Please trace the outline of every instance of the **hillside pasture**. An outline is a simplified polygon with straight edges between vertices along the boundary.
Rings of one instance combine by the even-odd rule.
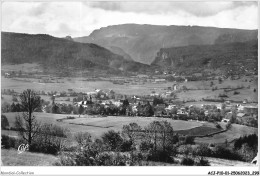
[[[176,132],[179,134],[184,135],[197,136],[201,136],[210,134],[221,131],[223,129],[218,129],[213,127],[203,126],[205,125],[198,127],[196,127],[191,129],[185,130],[180,130]]]
[[[132,123],[136,123],[142,127],[144,127],[154,120],[161,121],[165,120],[169,122],[173,128],[174,131],[179,131],[180,134],[197,135],[204,135],[215,132],[220,131],[211,123],[205,122],[205,123],[194,121],[189,121],[175,120],[166,118],[150,117],[132,117],[112,116],[104,117],[84,115],[78,116],[80,115],[62,114],[38,113],[34,113],[34,114],[42,125],[44,123],[49,123],[61,126],[69,129],[72,135],[78,132],[89,132],[93,137],[98,138],[105,132],[109,130],[121,131],[123,126]],[[225,132],[221,133],[208,137],[196,138],[195,141],[199,143],[224,143],[227,138],[229,142],[241,136],[252,134],[257,134],[257,128],[250,127],[236,124],[232,124],[231,129]],[[8,119],[10,126],[14,127],[15,117],[22,113],[4,113]],[[3,133],[8,134],[15,136],[16,132],[10,131],[2,130]],[[72,116],[76,119],[67,119],[66,120],[67,116]],[[59,119],[66,119],[61,121],[56,121]],[[222,123],[221,126],[225,126]]]
[[[258,100],[258,84],[256,79],[252,77],[244,77],[237,80],[228,80],[230,79],[224,80],[220,85],[218,81],[219,80],[198,81],[190,81],[180,84],[187,87],[188,91],[177,93],[177,97],[181,100],[194,100],[198,101],[203,99],[201,98],[218,98],[219,94],[221,94],[225,93],[223,88],[235,88],[243,86],[245,88],[237,90],[240,94],[234,95],[234,91],[227,92],[228,99],[230,99],[236,101],[242,101],[246,99],[250,101],[257,102]],[[217,89],[213,91],[211,89],[215,87],[217,87]],[[210,86],[211,82],[213,82],[213,86],[212,87]],[[249,80],[253,80],[250,83]],[[256,89],[256,92],[254,92],[254,89]],[[249,86],[250,88],[247,87]]]
[[[258,134],[258,129],[256,128],[245,126],[244,125],[232,124],[231,128],[225,132],[217,134],[214,135],[209,137],[195,138],[195,142],[202,143],[206,143],[208,144],[213,143],[218,144],[225,143],[227,139],[228,142],[232,142],[233,140],[246,135],[254,134]]]
[[[94,137],[99,137],[105,132],[109,130],[121,131],[123,126],[131,123],[136,123],[141,126],[144,127],[150,123],[155,120],[160,121],[167,120],[172,126],[174,130],[186,130],[197,127],[201,126],[202,124],[198,122],[194,121],[186,121],[178,120],[166,119],[155,117],[122,117],[118,116],[98,117],[85,115],[81,115],[79,119],[79,115],[61,114],[38,113],[34,113],[39,122],[44,123],[49,123],[58,125],[69,129],[72,134],[79,132],[88,132]],[[10,126],[14,126],[15,118],[20,113],[4,113],[8,119]],[[66,119],[60,122],[56,120],[58,119],[67,118],[67,116],[72,116],[76,119]],[[8,131],[4,132],[7,133]]]

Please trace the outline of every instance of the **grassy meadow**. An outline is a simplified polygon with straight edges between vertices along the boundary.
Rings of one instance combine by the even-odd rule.
[[[147,125],[151,122],[156,120],[159,121],[166,120],[170,123],[174,130],[180,134],[199,135],[203,135],[210,134],[214,132],[220,131],[220,129],[217,129],[213,123],[206,122],[188,121],[176,120],[164,118],[152,117],[131,117],[113,116],[103,117],[84,115],[79,116],[77,115],[61,114],[39,113],[34,113],[40,123],[49,123],[61,126],[69,129],[72,135],[78,132],[88,132],[95,138],[100,138],[101,135],[109,130],[121,131],[123,126],[132,123],[136,123],[143,127]],[[228,131],[208,137],[204,137],[200,138],[199,137],[195,138],[195,142],[202,143],[214,143],[216,144],[221,143],[225,143],[226,139],[230,142],[237,138],[246,135],[259,133],[257,128],[255,128],[236,124],[232,124],[231,128]],[[14,126],[15,118],[20,113],[4,113],[8,119],[10,126]],[[16,131],[6,130],[2,130],[2,133],[7,134],[13,136],[17,136]],[[66,119],[62,121],[56,121],[59,119],[67,118],[67,116],[74,116],[76,119]],[[225,124],[223,123],[221,125],[224,129]]]
[[[79,118],[79,115],[58,114],[42,113],[34,113],[40,123],[49,123],[58,125],[69,129],[72,134],[79,132],[89,132],[92,136],[97,138],[101,136],[105,132],[109,130],[121,131],[123,126],[131,123],[136,123],[143,127],[147,126],[151,122],[156,120],[159,121],[166,120],[171,123],[173,129],[177,131],[180,130],[186,130],[197,127],[201,126],[202,124],[198,122],[194,121],[193,122],[187,121],[167,119],[164,119],[156,117],[123,117],[117,116],[101,117],[97,117],[93,116],[83,115]],[[22,113],[4,113],[8,119],[10,126],[14,126],[15,117]],[[74,116],[76,119],[66,119],[60,122],[56,120],[59,119],[65,118],[68,116]],[[16,132],[6,131],[5,129],[4,133],[11,133],[14,137]]]

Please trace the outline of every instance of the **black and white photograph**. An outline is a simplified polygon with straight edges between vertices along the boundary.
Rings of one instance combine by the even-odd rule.
[[[185,168],[207,168],[206,175],[259,175],[258,134],[258,39],[259,17],[258,1],[104,1],[17,1],[1,1],[1,167],[6,168],[10,166],[53,166],[60,170],[69,166],[89,166],[87,167],[74,167],[70,169],[85,168],[92,166],[130,166],[114,168],[129,169],[138,166],[153,168],[181,168],[186,174]],[[231,165],[234,169],[228,173],[220,170]],[[0,174],[8,175],[7,171]],[[237,168],[244,167],[243,171]]]

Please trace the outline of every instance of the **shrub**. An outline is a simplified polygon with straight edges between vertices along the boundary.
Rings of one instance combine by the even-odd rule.
[[[236,91],[235,90],[233,94],[236,95],[240,94],[240,92]]]
[[[195,162],[194,161],[193,159],[188,157],[184,157],[181,161],[181,165],[189,166],[193,166]]]
[[[75,117],[71,116],[67,116],[67,119],[75,119]]]
[[[66,145],[66,138],[69,134],[69,130],[65,128],[50,124],[43,124],[40,128],[39,133],[34,140],[34,141],[30,146],[30,151],[37,152],[52,154],[58,154],[58,152],[62,150]]]
[[[217,123],[216,126],[216,128],[221,129],[222,129],[221,125]]]
[[[87,132],[82,133],[84,132],[79,132],[75,134],[74,137],[76,141],[79,145],[84,147],[88,145],[92,142],[91,137],[91,135]]]
[[[168,152],[168,151],[159,150],[153,151],[155,150],[151,150],[148,155],[147,160],[159,162],[163,162],[172,163],[174,162],[174,160]]]
[[[187,135],[184,140],[184,143],[187,144],[194,144],[194,137],[193,136],[189,136]]]
[[[134,166],[135,165],[141,166],[142,165],[142,161],[147,160],[147,156],[139,152],[131,152],[131,161],[130,165]]]
[[[197,146],[194,150],[193,148],[192,154],[196,156],[205,156],[210,157],[212,154],[212,150],[206,145],[202,145],[204,144]]]
[[[111,130],[103,134],[101,138],[102,138],[103,141],[105,146],[106,146],[109,151],[116,151],[120,150],[123,140],[119,133],[120,132],[116,132],[113,130]]]
[[[132,145],[133,144],[131,140],[124,140],[121,145],[121,151],[124,152],[130,151],[133,150]]]
[[[189,155],[190,152],[192,152],[192,149],[190,145],[182,145],[180,146],[179,146],[177,151],[178,153],[186,155],[186,156]]]
[[[18,143],[21,142],[17,139],[16,138],[5,135],[1,135],[1,146],[3,146],[3,148],[7,149],[11,148],[15,148],[17,149],[20,144]]]
[[[212,153],[213,157],[226,159],[231,160],[239,160],[243,161],[242,157],[235,151],[232,151],[228,149],[221,147],[222,146],[217,146],[214,152]]]
[[[12,99],[13,102],[18,102],[18,100],[16,96],[13,96]]]
[[[198,166],[210,166],[209,161],[203,158],[200,158],[198,163],[195,164]]]
[[[66,153],[62,153],[59,157],[59,161],[54,164],[54,165],[63,166],[124,166],[131,160],[129,156],[115,152],[104,152],[100,153],[95,150],[95,149],[91,147],[92,148],[80,150],[73,152]]]

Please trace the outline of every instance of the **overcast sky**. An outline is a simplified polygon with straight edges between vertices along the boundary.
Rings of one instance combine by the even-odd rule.
[[[223,2],[207,2],[202,2],[6,2],[2,3],[2,31],[18,32],[35,34],[40,33],[48,34],[59,37],[63,37],[69,35],[76,37],[89,35],[93,30],[112,25],[128,23],[166,25],[189,25],[210,26],[226,28],[257,29],[258,25],[258,11],[257,2],[230,2]]]

